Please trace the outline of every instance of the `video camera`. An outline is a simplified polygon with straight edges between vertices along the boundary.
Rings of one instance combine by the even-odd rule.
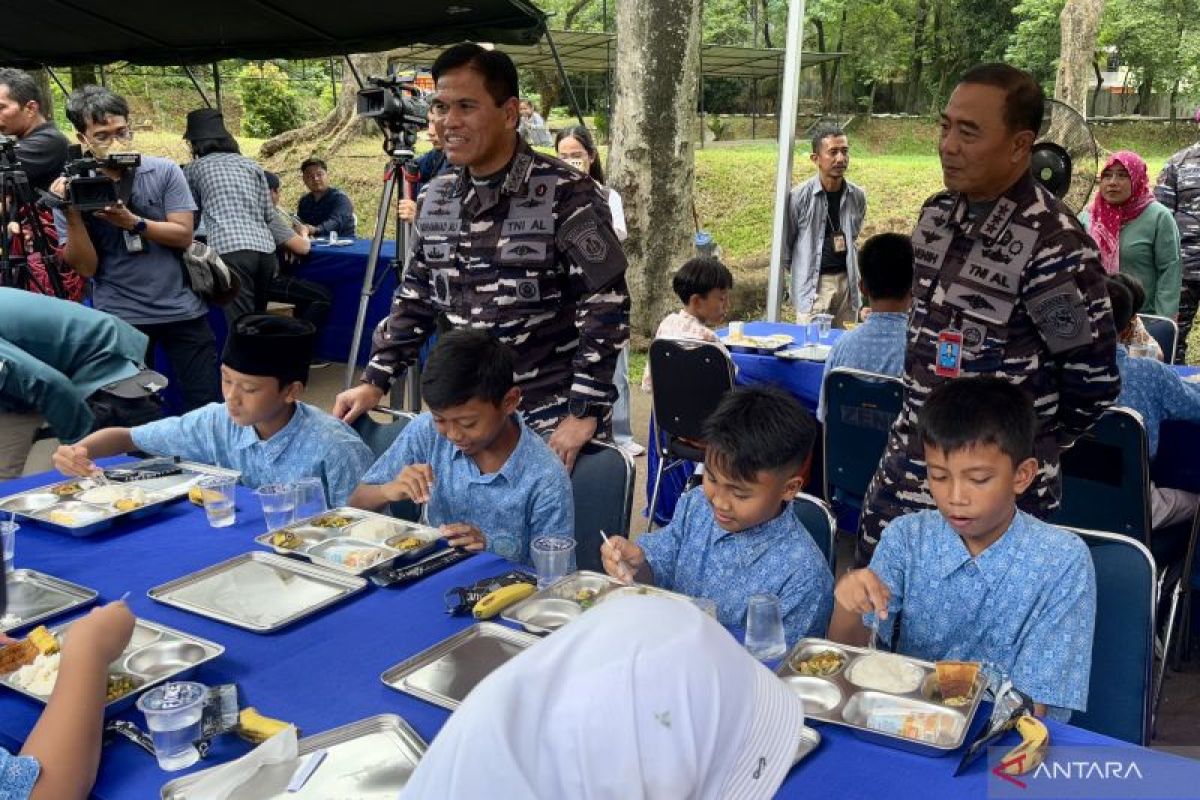
[[[0,171],[7,172],[12,172],[20,169],[21,165],[16,156],[15,149],[18,138],[0,134]]]
[[[360,89],[357,93],[357,115],[377,119],[389,135],[400,137],[405,146],[411,148],[415,142],[418,133],[426,128],[428,123],[428,106],[415,82],[394,77],[368,77],[367,81],[372,87]]]
[[[103,173],[101,169],[126,170],[140,166],[140,153],[115,153],[100,159],[90,156],[84,158],[81,148],[75,144],[70,151],[70,157],[63,170],[67,180],[65,203],[69,206],[81,211],[97,211],[115,205],[119,200],[117,183]]]

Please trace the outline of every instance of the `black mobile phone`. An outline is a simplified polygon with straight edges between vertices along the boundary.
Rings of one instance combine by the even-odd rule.
[[[135,464],[107,469],[104,472],[106,479],[116,482],[128,482],[152,479],[182,473],[178,457],[165,457],[133,463]]]

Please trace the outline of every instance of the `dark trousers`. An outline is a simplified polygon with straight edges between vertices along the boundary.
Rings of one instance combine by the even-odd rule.
[[[241,285],[240,293],[224,310],[227,323],[232,326],[233,321],[244,314],[253,313],[265,313],[270,285],[277,269],[277,260],[274,252],[266,253],[250,250],[241,250],[221,254],[221,258],[239,278]]]
[[[1185,364],[1189,332],[1194,324],[1197,311],[1197,305],[1200,300],[1200,279],[1185,277],[1182,282],[1177,322],[1178,324],[1179,336],[1176,349],[1176,364]]]
[[[150,338],[146,359],[147,366],[154,367],[154,352],[157,345],[161,345],[165,351],[184,400],[185,412],[222,400],[215,342],[215,338],[205,315],[195,319],[176,322],[136,325],[137,329]]]
[[[295,317],[311,322],[319,331],[323,326],[331,312],[332,296],[330,290],[321,284],[280,273],[276,275],[270,284],[268,292],[268,300],[292,304],[296,307]]]

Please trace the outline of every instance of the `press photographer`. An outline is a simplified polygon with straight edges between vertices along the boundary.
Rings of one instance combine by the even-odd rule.
[[[0,134],[17,138],[16,157],[34,190],[47,190],[52,182],[61,175],[67,158],[68,140],[46,116],[43,110],[45,106],[39,87],[30,75],[20,70],[0,67]]]
[[[82,149],[100,163],[87,166],[91,178],[107,178],[118,200],[95,211],[70,206],[55,211],[55,221],[63,246],[62,259],[79,274],[94,279],[93,305],[133,325],[150,338],[147,361],[152,363],[155,345],[163,345],[188,410],[221,400],[214,338],[206,318],[207,306],[185,282],[180,252],[192,244],[195,204],[180,166],[164,158],[150,157],[115,159],[132,154],[133,135],[126,101],[106,88],[88,85],[72,91],[65,108]],[[104,189],[98,182],[67,188],[84,177],[61,178],[50,189],[61,198],[96,199]]]

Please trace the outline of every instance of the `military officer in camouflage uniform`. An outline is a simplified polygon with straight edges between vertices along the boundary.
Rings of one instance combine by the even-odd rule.
[[[961,376],[1001,376],[1022,387],[1033,399],[1040,424],[1034,452],[1041,465],[1035,483],[1021,499],[1020,507],[1043,519],[1057,506],[1060,496],[1059,456],[1119,394],[1113,321],[1097,250],[1072,213],[1030,175],[1030,150],[1041,122],[1044,95],[1028,74],[1002,63],[974,67],[963,76],[941,117],[940,156],[946,190],[926,201],[913,237],[916,270],[905,367],[906,399],[865,499],[858,559],[865,563],[888,522],[901,514],[935,507],[927,487],[922,445],[915,433],[918,412],[936,384]]]
[[[580,448],[593,436],[607,436],[615,390],[612,380],[617,354],[628,337],[629,298],[625,281],[626,258],[612,227],[605,195],[591,179],[554,158],[534,152],[518,135],[517,70],[507,55],[469,44],[452,47],[439,57],[431,70],[438,89],[431,110],[449,162],[464,169],[432,180],[419,199],[413,255],[388,317],[378,325],[373,338],[373,351],[361,385],[338,395],[333,413],[348,422],[375,405],[440,325],[483,328],[513,347],[525,421],[536,431],[550,433],[549,444],[570,469]]]
[[[1176,353],[1177,362],[1183,363],[1187,348],[1187,339],[1200,303],[1200,142],[1173,154],[1160,174],[1154,192],[1156,199],[1173,212],[1179,230],[1182,262],[1182,285],[1178,313],[1179,337]]]

